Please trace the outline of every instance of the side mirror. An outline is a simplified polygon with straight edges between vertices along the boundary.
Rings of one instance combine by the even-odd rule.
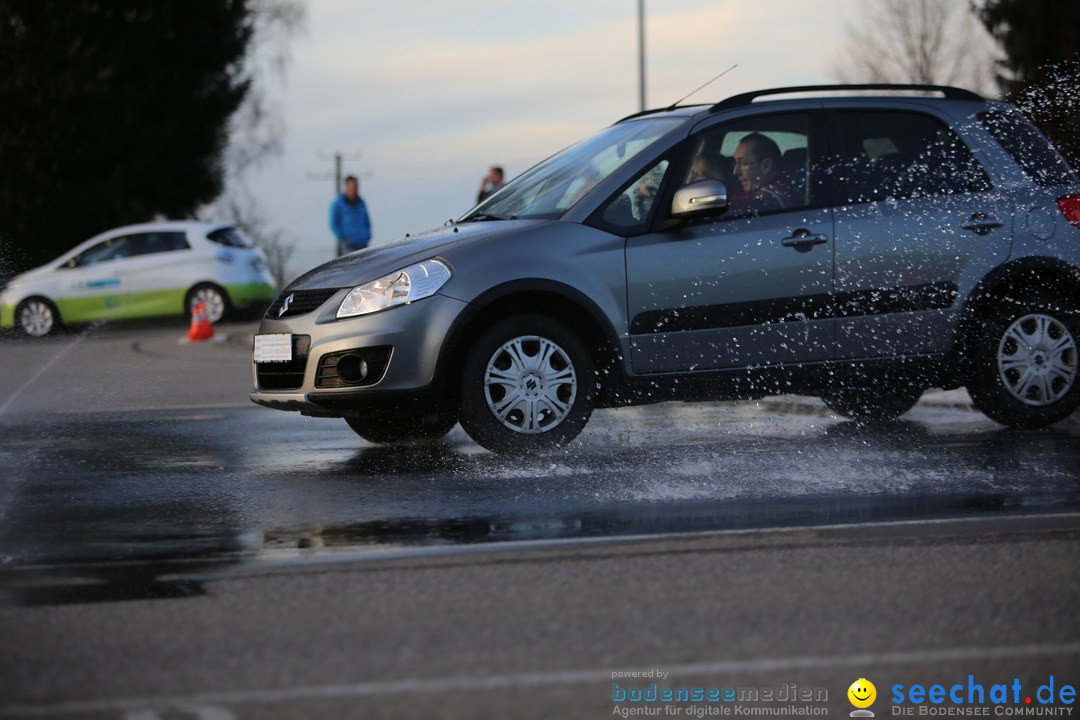
[[[680,219],[721,213],[729,207],[728,196],[728,191],[724,183],[714,180],[703,180],[679,188],[675,193],[672,203],[671,216]]]

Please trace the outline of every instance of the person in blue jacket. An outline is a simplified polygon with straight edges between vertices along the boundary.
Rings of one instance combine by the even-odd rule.
[[[329,221],[330,227],[337,239],[339,256],[366,247],[371,239],[371,224],[365,202],[359,195],[359,180],[351,175],[345,178],[345,190],[331,204]]]

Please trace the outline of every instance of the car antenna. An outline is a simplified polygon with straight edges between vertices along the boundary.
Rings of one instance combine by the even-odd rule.
[[[681,103],[685,100],[717,80],[736,68],[739,64],[735,63],[730,67],[717,75],[702,85],[696,88],[692,91],[675,102],[670,106],[665,109],[668,111],[673,110]]]

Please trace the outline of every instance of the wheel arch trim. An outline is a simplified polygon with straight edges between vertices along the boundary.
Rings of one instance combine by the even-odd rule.
[[[478,295],[454,321],[442,344],[437,364],[436,377],[443,381],[461,367],[463,355],[455,350],[496,321],[522,311],[549,316],[566,323],[574,330],[583,334],[582,339],[595,354],[600,352],[601,356],[596,364],[600,368],[606,352],[613,368],[620,368],[623,349],[618,334],[598,305],[584,293],[566,284],[547,279],[526,279],[511,281],[495,286]],[[552,307],[524,307],[514,302],[546,298],[556,301]],[[594,347],[595,342],[602,343],[601,347]]]
[[[1008,300],[1008,294],[1017,290],[1039,293],[1051,293],[1062,298],[1072,297],[1080,299],[1080,269],[1058,258],[1041,256],[1029,256],[1011,260],[995,268],[977,283],[968,294],[961,307],[957,330],[949,353],[952,360],[948,365],[960,373],[954,382],[961,385],[968,371],[970,344],[977,334],[980,321],[990,309]],[[1070,308],[1073,313],[1080,312],[1080,300]]]

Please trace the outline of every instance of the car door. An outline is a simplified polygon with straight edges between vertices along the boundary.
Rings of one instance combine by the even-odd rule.
[[[1008,199],[994,192],[988,176],[961,138],[938,117],[922,111],[854,108],[833,111],[830,120],[837,152],[836,262],[837,350],[838,358],[871,358],[944,352],[951,340],[957,309],[964,289],[965,277],[980,277],[1008,256],[1011,236],[1011,209]]]
[[[126,292],[118,316],[128,318],[183,313],[183,300],[187,287],[184,276],[181,271],[183,258],[191,253],[184,231],[162,231],[138,232],[127,236],[130,247],[129,257],[124,262],[122,267]]]
[[[126,236],[106,238],[84,250],[58,269],[58,297],[56,302],[62,318],[69,323],[87,322],[115,317],[123,302],[123,297],[127,290],[122,266],[131,249]]]
[[[732,204],[724,214],[629,237],[626,249],[628,317],[633,371],[640,373],[688,372],[823,360],[832,355],[834,323],[827,312],[833,281],[833,230],[831,210],[820,206],[810,170],[816,147],[809,112],[756,115],[709,128],[688,138],[674,184],[681,185],[704,178],[725,182]],[[780,179],[760,188],[744,188],[736,158],[747,167],[762,166],[767,155]],[[753,156],[744,152],[751,138],[758,152]]]

